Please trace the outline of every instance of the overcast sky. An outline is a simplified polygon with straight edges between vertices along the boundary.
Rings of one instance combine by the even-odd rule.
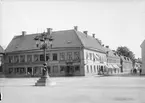
[[[21,2],[15,1],[11,1],[4,0],[6,1],[1,2],[0,8],[1,8],[0,16],[1,18],[1,22],[0,45],[6,47],[10,42],[15,35],[21,35],[21,31],[27,31],[28,34],[33,33],[39,32],[43,32],[47,28],[53,28],[54,31],[61,30],[73,29],[73,26],[78,26],[78,30],[81,31],[87,30],[89,34],[95,33],[98,39],[102,40],[103,44],[108,45],[111,49],[115,49],[119,46],[127,46],[130,50],[134,52],[136,57],[141,57],[141,51],[140,46],[145,38],[145,0],[83,0],[68,1],[64,0],[58,1],[57,0],[53,1],[32,1],[34,0],[28,1],[19,1]]]

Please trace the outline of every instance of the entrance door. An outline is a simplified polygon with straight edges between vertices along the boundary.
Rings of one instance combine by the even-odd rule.
[[[27,74],[31,76],[32,74],[32,67],[28,67],[27,70]]]
[[[66,76],[73,76],[74,72],[74,70],[73,66],[66,66],[66,68],[65,72]]]

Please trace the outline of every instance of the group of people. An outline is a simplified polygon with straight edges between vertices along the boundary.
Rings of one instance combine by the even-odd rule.
[[[141,76],[142,70],[140,67],[139,69],[133,68],[131,71],[131,73],[135,74],[139,73]]]

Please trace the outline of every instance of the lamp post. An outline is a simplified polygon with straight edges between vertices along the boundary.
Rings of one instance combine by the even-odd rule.
[[[43,50],[44,63],[43,66],[44,66],[42,71],[43,71],[41,78],[35,83],[35,86],[43,86],[48,85],[46,83],[49,77],[48,70],[47,70],[46,55],[46,51],[47,49],[52,47],[52,42],[53,40],[51,34],[46,33],[48,32],[45,32],[41,33],[42,34],[36,36],[34,39],[36,42],[36,47],[38,47],[38,48]]]

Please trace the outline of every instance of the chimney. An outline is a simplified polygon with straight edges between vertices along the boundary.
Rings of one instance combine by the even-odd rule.
[[[109,48],[109,46],[106,46],[106,48]]]
[[[50,35],[52,34],[52,28],[47,28],[47,32],[49,36]]]
[[[83,31],[84,35],[85,33],[87,37],[88,34],[88,31]]]
[[[93,38],[95,38],[95,34],[92,34]]]
[[[22,31],[22,34],[23,36],[26,35],[26,31]]]
[[[78,31],[78,26],[74,26],[74,30]]]

